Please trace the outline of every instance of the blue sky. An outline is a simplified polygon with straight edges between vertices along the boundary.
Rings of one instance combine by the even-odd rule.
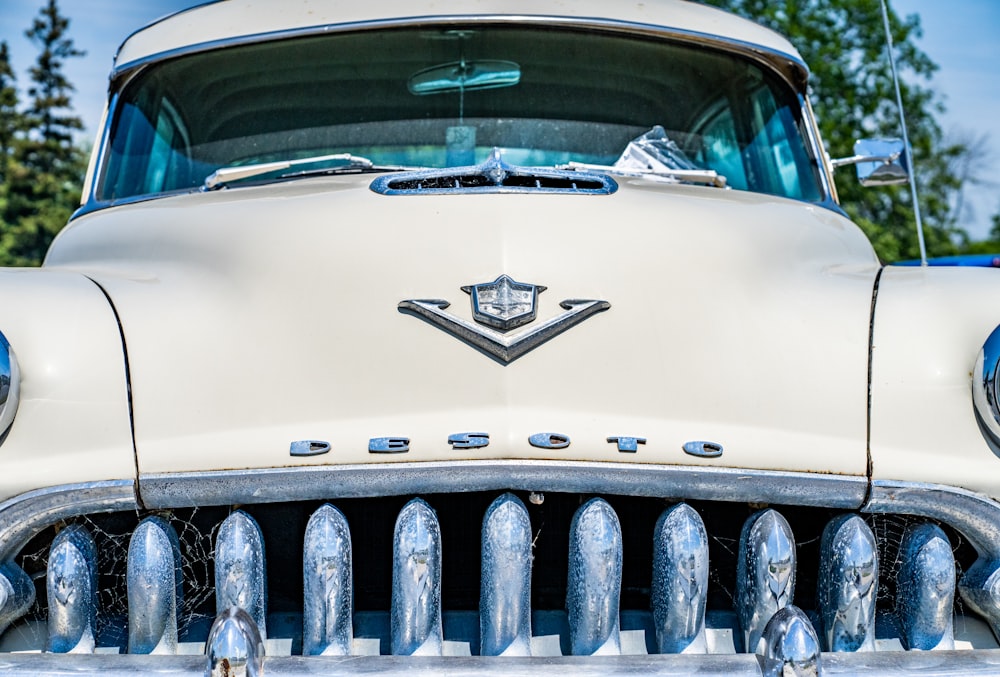
[[[945,133],[963,138],[977,138],[988,134],[987,159],[980,173],[990,184],[970,188],[961,224],[975,237],[984,237],[989,230],[990,216],[1000,211],[1000,48],[1000,0],[890,0],[892,7],[901,15],[920,14],[924,32],[919,44],[941,67],[930,84],[943,95],[948,111],[941,120]],[[201,0],[60,0],[61,11],[71,19],[71,34],[79,48],[87,51],[86,58],[70,60],[66,73],[78,88],[73,103],[86,124],[88,140],[94,137],[106,90],[107,76],[116,48],[129,33],[148,22],[169,13],[197,4]],[[0,39],[9,43],[22,91],[27,85],[27,69],[35,57],[35,50],[23,34],[44,0],[0,0]]]

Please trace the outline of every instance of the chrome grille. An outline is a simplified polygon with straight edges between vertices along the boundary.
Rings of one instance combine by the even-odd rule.
[[[28,547],[20,560],[39,586],[36,606],[29,616],[50,628],[47,644],[55,651],[114,645],[122,651],[168,653],[205,642],[213,616],[243,606],[257,631],[303,655],[357,653],[504,655],[644,654],[741,650],[747,641],[768,647],[768,621],[791,602],[802,604],[823,648],[871,647],[879,568],[870,528],[860,517],[807,508],[764,510],[737,504],[668,502],[660,499],[547,494],[525,503],[511,493],[336,500],[336,506],[312,503],[200,509],[146,517],[124,514],[96,517],[61,530],[49,549],[40,542]],[[902,563],[882,573],[882,612],[891,612],[897,572],[901,578],[895,636],[905,646],[936,649],[950,646],[955,569],[949,535],[936,526],[913,521],[895,556]],[[59,605],[51,581],[62,581],[63,599],[81,599],[94,590],[91,578],[110,563],[118,572],[101,572],[96,625],[86,605]],[[930,605],[919,597],[934,582],[950,582]],[[801,617],[784,615],[781,632],[801,632]],[[104,590],[129,580],[128,594]],[[95,560],[83,532],[90,533],[99,554]],[[178,591],[179,571],[186,580]]]

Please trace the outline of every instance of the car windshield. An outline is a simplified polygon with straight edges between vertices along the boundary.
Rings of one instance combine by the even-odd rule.
[[[209,176],[224,168],[346,154],[370,160],[372,166],[351,171],[377,171],[381,168],[466,166],[482,162],[497,148],[507,163],[527,166],[614,165],[633,141],[654,131],[676,169],[714,170],[729,187],[811,201],[822,200],[816,160],[805,138],[799,98],[780,77],[740,55],[691,44],[618,33],[532,26],[447,24],[317,35],[233,46],[181,56],[146,67],[125,86],[116,105],[109,148],[97,192],[98,200],[111,200],[201,188]],[[272,173],[257,181],[282,179]]]

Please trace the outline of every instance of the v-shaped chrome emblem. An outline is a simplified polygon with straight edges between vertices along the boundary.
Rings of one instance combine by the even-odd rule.
[[[546,289],[542,286],[517,282],[505,274],[492,282],[466,286],[461,289],[470,294],[474,323],[444,311],[450,306],[450,301],[439,299],[412,299],[400,301],[398,311],[415,315],[503,363],[509,363],[589,317],[611,307],[607,301],[587,299],[567,299],[559,304],[566,311],[529,328],[510,334],[511,330],[535,321],[538,294]]]

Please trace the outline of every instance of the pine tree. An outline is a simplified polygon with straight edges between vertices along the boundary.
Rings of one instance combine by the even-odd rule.
[[[22,126],[22,117],[18,110],[18,95],[16,87],[16,79],[11,65],[8,45],[5,41],[0,43],[0,187],[6,182],[8,164],[11,160],[14,139],[16,134]]]
[[[50,243],[78,205],[85,163],[82,152],[73,144],[73,133],[83,127],[81,119],[72,113],[70,94],[74,91],[63,71],[66,59],[83,55],[68,36],[69,20],[60,14],[56,0],[47,0],[26,35],[39,49],[39,56],[30,71],[29,106],[21,118],[19,133],[15,134],[11,143],[12,150],[5,187],[6,199],[0,206],[0,221],[5,224],[0,240],[0,265],[40,265]]]

